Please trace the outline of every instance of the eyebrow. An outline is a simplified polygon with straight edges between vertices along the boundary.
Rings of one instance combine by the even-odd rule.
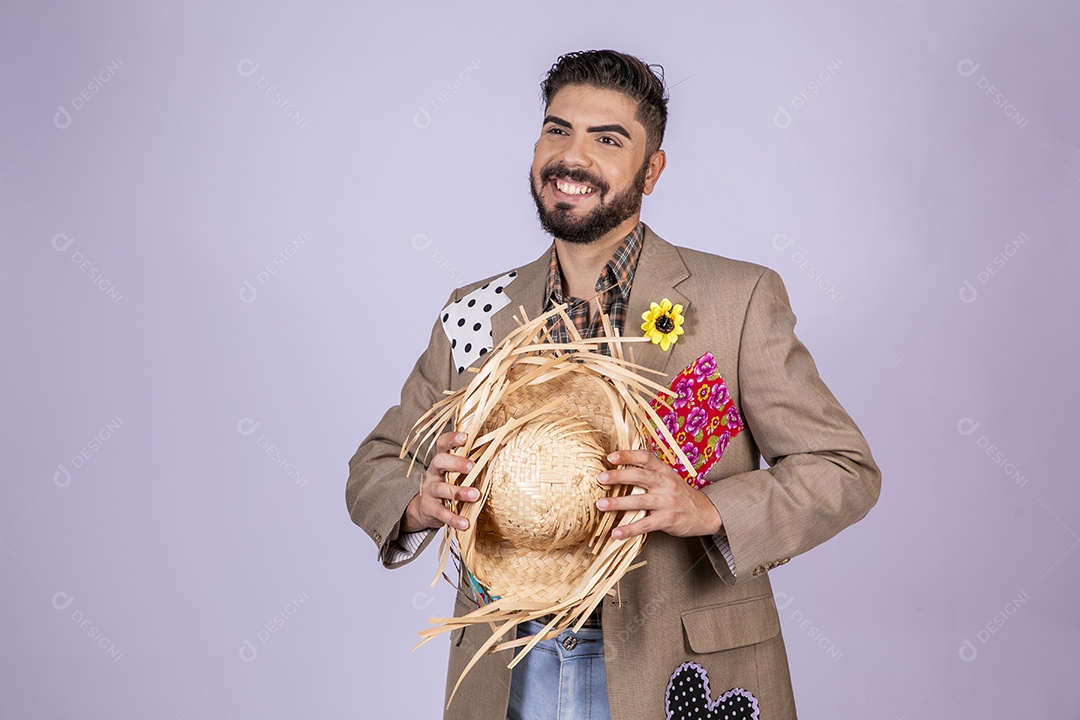
[[[621,125],[616,123],[588,127],[586,131],[593,133],[614,132],[622,135],[628,140],[632,140],[631,136],[625,128]],[[544,119],[544,125],[550,122],[568,129],[572,129],[572,124],[564,119],[551,115],[547,115]]]

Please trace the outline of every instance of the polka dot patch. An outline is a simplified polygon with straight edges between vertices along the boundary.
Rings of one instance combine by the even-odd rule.
[[[518,276],[515,270],[486,284],[445,307],[441,315],[442,326],[451,343],[454,364],[459,374],[481,357],[485,356],[493,347],[493,333],[491,318],[493,314],[511,302],[505,291],[506,287]]]
[[[714,701],[711,698],[707,671],[700,664],[689,662],[679,666],[672,675],[668,684],[665,700],[666,716],[668,720],[759,720],[759,711],[757,697],[742,688],[733,688]]]

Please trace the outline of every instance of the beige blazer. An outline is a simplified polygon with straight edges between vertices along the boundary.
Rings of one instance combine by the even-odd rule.
[[[710,350],[748,429],[736,436],[709,475],[713,482],[703,490],[720,512],[735,563],[735,577],[711,538],[677,538],[658,532],[649,537],[641,557],[648,564],[627,574],[620,583],[618,597],[605,600],[602,614],[609,699],[613,720],[665,719],[665,695],[671,675],[686,661],[699,664],[707,674],[713,700],[731,688],[743,688],[755,697],[763,720],[784,720],[797,717],[779,620],[767,571],[814,547],[863,517],[879,497],[880,473],[858,428],[821,380],[811,356],[794,334],[795,319],[780,277],[770,269],[668,244],[647,227],[631,293],[624,334],[637,333],[643,311],[665,297],[684,306],[685,332],[667,353],[653,345],[635,345],[636,361],[666,373],[666,382],[702,354]],[[396,536],[405,506],[419,490],[419,469],[409,478],[398,452],[412,424],[448,389],[459,389],[472,376],[453,367],[449,340],[437,320],[428,345],[402,389],[401,404],[390,409],[352,457],[345,498],[353,520],[374,539],[385,565],[387,546]],[[505,652],[485,657],[467,676],[445,717],[466,720],[504,720],[508,700],[510,656]],[[511,302],[491,318],[495,343],[515,326],[512,318],[520,304],[532,318],[542,311],[548,259],[546,254],[521,269],[505,291]],[[453,632],[447,680],[448,690],[490,631],[484,626]],[[459,616],[474,607],[466,594],[459,591],[455,611]],[[484,284],[483,280],[453,292],[451,302]],[[761,456],[770,467],[759,470]]]

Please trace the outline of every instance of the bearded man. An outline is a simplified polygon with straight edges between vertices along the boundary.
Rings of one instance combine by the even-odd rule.
[[[713,717],[787,719],[796,717],[787,660],[768,573],[862,518],[878,500],[881,476],[862,434],[823,382],[807,350],[794,334],[795,320],[780,276],[767,268],[669,244],[640,220],[642,197],[653,193],[667,163],[662,146],[668,103],[662,77],[640,59],[604,49],[560,56],[543,81],[544,116],[528,179],[541,225],[554,241],[536,261],[455,290],[433,325],[429,345],[404,385],[400,404],[388,410],[351,459],[345,498],[353,520],[373,538],[385,567],[396,568],[415,559],[444,524],[466,529],[468,521],[447,509],[446,501],[476,502],[478,491],[446,483],[446,473],[468,473],[472,462],[450,452],[466,440],[455,430],[441,435],[422,478],[408,477],[409,458],[398,458],[411,426],[447,391],[461,388],[494,345],[514,328],[513,313],[523,305],[531,318],[563,302],[583,338],[601,334],[600,307],[623,336],[645,332],[657,342],[635,348],[638,363],[663,373],[669,382],[709,352],[744,425],[708,473],[709,483],[696,488],[649,451],[622,449],[608,457],[615,469],[599,474],[599,483],[635,485],[644,492],[596,501],[600,511],[646,510],[642,519],[612,531],[616,538],[651,532],[640,559],[648,561],[622,578],[617,596],[604,601],[583,629],[541,642],[510,672],[507,653],[488,655],[465,678],[445,717],[478,720],[605,718],[620,720]],[[452,633],[447,693],[491,630],[481,624]],[[463,580],[459,586],[454,615],[464,615],[482,602]],[[556,322],[551,329],[557,339],[569,337],[569,331]],[[524,624],[518,636],[536,633],[542,626]],[[653,303],[682,311],[656,313]]]

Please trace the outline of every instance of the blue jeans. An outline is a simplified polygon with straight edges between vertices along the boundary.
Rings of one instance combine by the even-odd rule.
[[[578,632],[563,631],[558,637],[538,643],[512,671],[507,720],[610,720],[610,716],[604,659],[602,629],[583,628]],[[543,629],[544,625],[536,620],[518,626],[518,638],[533,635]]]

